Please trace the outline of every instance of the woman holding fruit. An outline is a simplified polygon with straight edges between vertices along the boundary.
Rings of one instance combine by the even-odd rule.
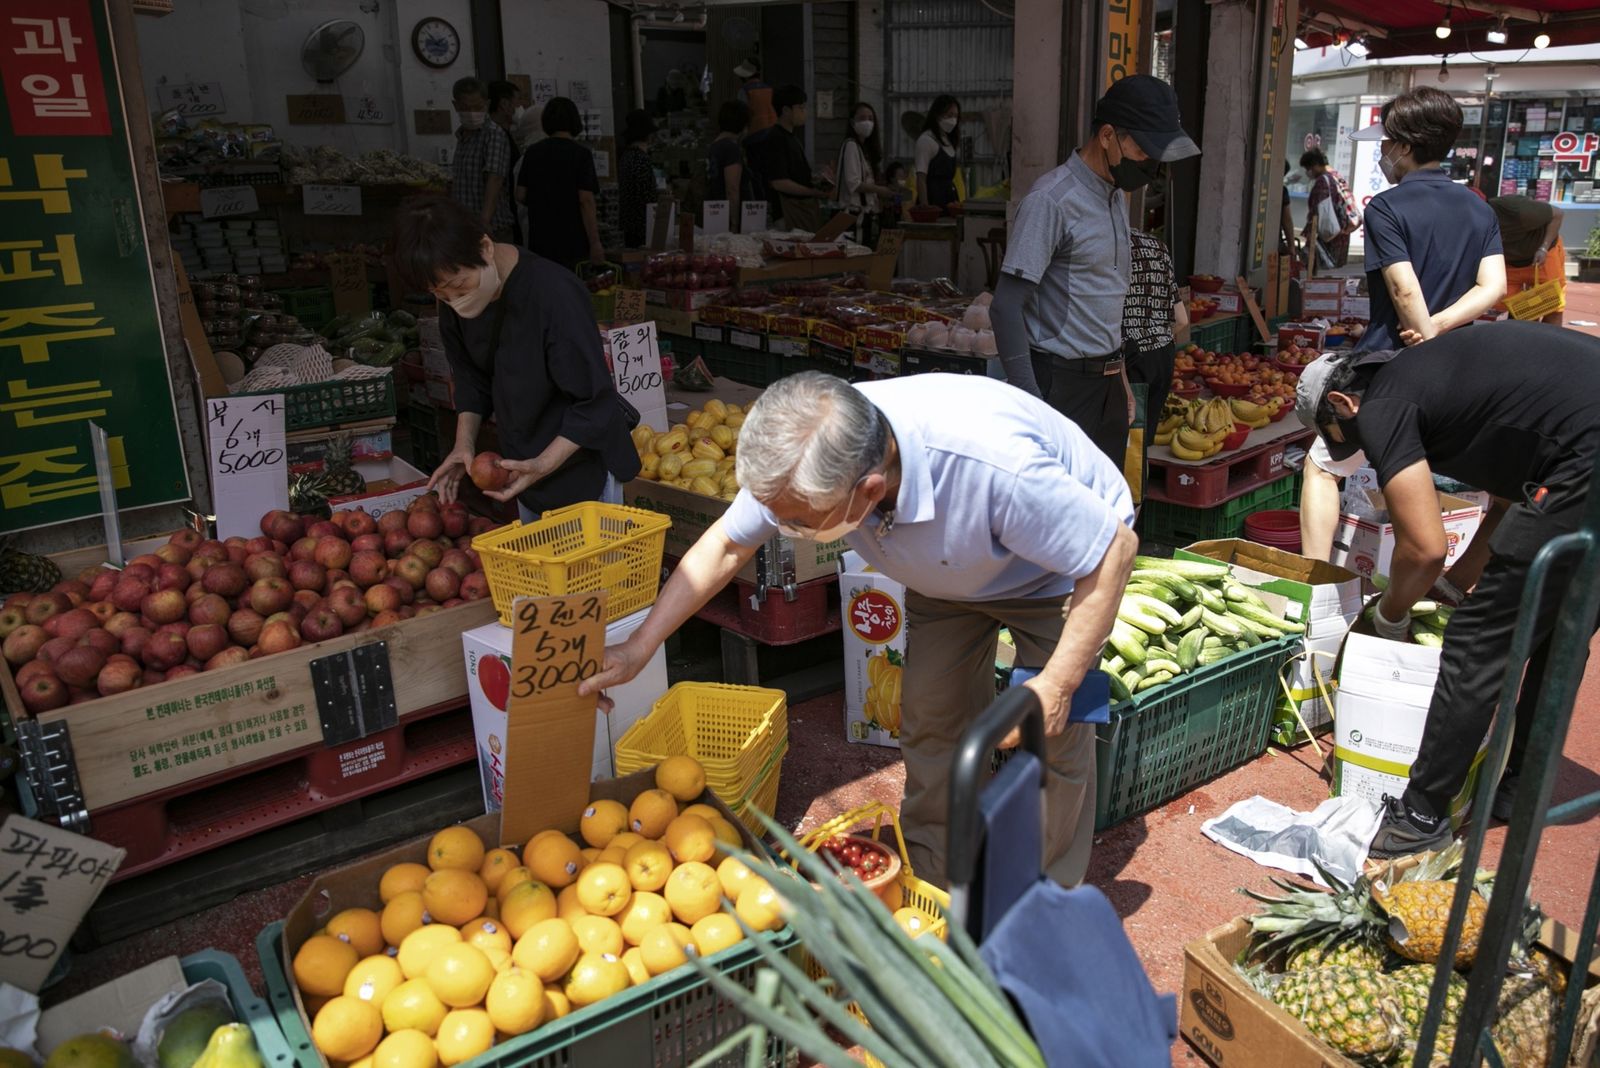
[[[452,372],[458,414],[454,447],[431,477],[430,485],[445,503],[455,500],[462,476],[469,472],[475,484],[496,501],[516,500],[524,522],[545,511],[584,501],[621,502],[619,485],[640,471],[623,405],[607,367],[585,289],[575,275],[554,263],[508,244],[494,242],[472,215],[446,197],[429,195],[408,200],[397,214],[393,244],[396,271],[408,289],[426,289],[440,301],[440,332]],[[482,421],[493,415],[504,456],[475,452]]]

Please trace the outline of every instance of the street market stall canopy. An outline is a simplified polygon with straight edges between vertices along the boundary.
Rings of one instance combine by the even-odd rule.
[[[1301,10],[1301,40],[1312,48],[1358,41],[1370,56],[1381,58],[1424,55],[1446,55],[1494,49],[1529,49],[1600,42],[1600,5],[1593,0],[1530,0],[1518,5],[1495,4],[1484,0],[1308,0]],[[1448,26],[1448,36],[1440,36]]]

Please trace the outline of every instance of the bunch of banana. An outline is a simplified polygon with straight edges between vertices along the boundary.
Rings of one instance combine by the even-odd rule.
[[[1234,431],[1234,415],[1227,399],[1218,397],[1203,401],[1197,398],[1188,401],[1180,424],[1172,424],[1171,431],[1163,441],[1162,433],[1169,425],[1165,420],[1158,428],[1156,444],[1167,444],[1177,458],[1188,460],[1204,459],[1220,451],[1222,441]]]
[[[1180,413],[1166,414],[1157,425],[1153,440],[1156,445],[1171,445],[1176,432],[1184,423],[1184,415]]]
[[[743,408],[712,398],[700,409],[690,412],[683,423],[670,426],[663,434],[643,424],[633,429],[631,435],[641,460],[640,478],[670,485],[731,502],[739,488],[735,472],[735,455],[744,417]]]
[[[1193,399],[1188,402],[1185,424],[1204,435],[1214,434],[1220,431],[1225,435],[1232,432],[1235,420],[1233,411],[1227,398],[1215,397],[1203,401],[1198,398]]]
[[[1275,398],[1264,404],[1256,404],[1241,398],[1229,398],[1229,404],[1235,421],[1254,429],[1258,429],[1267,425],[1280,409],[1282,402],[1281,398]]]

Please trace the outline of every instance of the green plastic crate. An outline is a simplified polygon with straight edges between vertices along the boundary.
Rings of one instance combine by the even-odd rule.
[[[1221,353],[1229,353],[1236,352],[1239,324],[1239,318],[1230,317],[1221,321],[1194,324],[1191,328],[1191,342],[1203,349]]]
[[[296,317],[303,326],[313,330],[319,330],[335,316],[335,306],[331,286],[316,285],[273,290],[282,301],[285,313]]]
[[[356,380],[334,380],[254,393],[232,394],[234,398],[276,393],[284,394],[286,403],[285,428],[289,432],[345,423],[395,417],[397,410],[393,372],[382,377]]]
[[[748,1021],[691,966],[674,971],[499,1044],[461,1068],[680,1068],[691,1064]],[[296,1068],[321,1068],[323,1062],[310,1040],[283,972],[280,954],[281,921],[273,921],[257,934],[256,945],[275,1018],[294,1054]],[[707,958],[707,962],[747,988],[752,987],[762,956],[752,944],[741,942]],[[764,1068],[784,1068],[792,1059],[786,1041],[769,1035]],[[797,960],[798,939],[787,929],[765,937]],[[747,1062],[744,1048],[716,1063],[732,1068],[742,1068]]]
[[[270,1004],[255,995],[237,958],[230,954],[215,950],[204,950],[181,958],[180,965],[186,982],[192,984],[207,980],[216,980],[227,988],[237,1022],[247,1024],[250,1028],[257,1048],[267,1068],[298,1068],[297,1056],[287,1041]]]
[[[1145,538],[1164,545],[1181,546],[1197,541],[1242,537],[1245,517],[1256,512],[1296,507],[1298,500],[1294,479],[1287,471],[1284,477],[1250,491],[1234,499],[1209,507],[1191,507],[1148,499],[1140,510],[1140,527]]]
[[[703,342],[701,354],[707,365],[715,375],[753,386],[763,388],[769,385],[784,373],[781,367],[785,359],[764,350],[753,350],[725,343]]]
[[[1097,726],[1096,831],[1101,830],[1156,807],[1210,779],[1253,759],[1266,750],[1278,686],[1278,672],[1301,640],[1296,634],[1256,646],[1112,706],[1110,724]]]

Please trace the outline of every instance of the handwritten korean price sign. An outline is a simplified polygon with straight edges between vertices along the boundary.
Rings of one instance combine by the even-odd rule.
[[[659,432],[664,432],[668,425],[663,379],[655,322],[644,322],[614,329],[608,333],[614,381],[619,394],[641,413],[641,421]]]
[[[305,184],[303,188],[303,213],[309,215],[361,216],[362,212],[361,187],[356,185]]]
[[[282,394],[245,395],[205,400],[212,486],[219,538],[239,535],[248,538],[258,533],[259,518],[267,509],[288,507],[285,413],[285,400]]]
[[[588,799],[596,723],[596,697],[579,698],[577,685],[601,672],[605,642],[605,590],[545,598],[519,598],[514,605],[511,680],[508,703],[502,838],[518,842],[582,809]]]
[[[117,505],[124,510],[189,499],[190,493],[155,300],[143,221],[128,176],[133,169],[104,0],[8,0],[0,26],[0,180],[5,251],[0,260],[0,534],[102,514],[88,425],[92,420],[106,430]]]
[[[124,850],[48,825],[11,814],[0,828],[0,981],[37,993],[82,919],[111,878],[125,855]]]
[[[200,199],[202,215],[207,218],[212,218],[252,214],[259,210],[259,202],[255,188],[249,185],[206,188],[200,191]]]

